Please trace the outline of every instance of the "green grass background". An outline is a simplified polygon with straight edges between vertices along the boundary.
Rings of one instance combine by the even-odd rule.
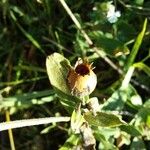
[[[150,27],[149,23],[150,13],[150,2],[147,0],[136,0],[130,1],[116,0],[112,1],[118,11],[122,12],[116,23],[109,23],[106,17],[104,6],[108,1],[91,0],[87,1],[82,0],[78,1],[72,0],[66,0],[66,2],[81,25],[82,28],[87,34],[93,42],[92,47],[88,44],[83,35],[74,23],[62,5],[59,0],[21,0],[1,0],[0,3],[0,122],[6,121],[5,115],[9,112],[11,120],[15,120],[55,116],[71,116],[60,102],[60,98],[56,96],[55,92],[50,84],[46,71],[46,57],[54,52],[58,52],[68,59],[73,67],[78,57],[87,58],[96,67],[94,70],[97,75],[98,81],[97,87],[90,97],[97,97],[100,104],[104,104],[108,99],[109,106],[106,102],[106,109],[111,110],[115,110],[117,103],[113,107],[111,101],[112,95],[117,92],[130,66],[134,66],[135,70],[130,81],[132,88],[128,87],[122,95],[128,96],[123,109],[121,109],[122,117],[126,122],[132,124],[134,129],[137,129],[141,135],[132,135],[132,132],[122,128],[120,133],[117,129],[111,129],[103,131],[104,138],[100,138],[101,136],[95,132],[97,143],[96,149],[100,149],[101,141],[105,146],[107,139],[115,148],[126,149],[150,149],[150,87],[150,69],[149,65],[150,49]],[[46,150],[50,149],[54,150],[60,148],[70,136],[70,123],[52,123],[52,124],[28,127],[13,130],[13,136],[16,150]],[[0,149],[5,150],[13,149],[9,143],[10,137],[6,130],[0,133]],[[110,60],[124,72],[120,74],[113,68],[92,48],[97,47],[99,52],[103,51]],[[116,138],[113,136],[119,132],[120,137]],[[143,26],[146,17],[148,23]],[[119,139],[123,143],[119,148]]]

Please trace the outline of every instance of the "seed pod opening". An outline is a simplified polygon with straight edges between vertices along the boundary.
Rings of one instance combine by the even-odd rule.
[[[83,76],[89,74],[90,72],[90,67],[88,65],[84,64],[80,64],[75,68],[75,72],[78,74]]]
[[[79,59],[76,63],[75,68],[70,70],[68,74],[68,84],[70,88],[71,92],[73,95],[81,97],[84,96],[91,94],[94,90],[96,86],[97,82],[97,77],[95,73],[93,71],[92,65],[87,62],[87,61],[85,62],[80,60],[79,62]]]

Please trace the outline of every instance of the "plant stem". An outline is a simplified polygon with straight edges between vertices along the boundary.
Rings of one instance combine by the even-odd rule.
[[[70,117],[46,117],[48,118],[43,118],[31,119],[27,119],[12,121],[8,122],[0,123],[0,131],[2,131],[15,128],[19,128],[29,126],[38,125],[51,123],[58,122],[68,122],[70,119]]]
[[[15,150],[15,146],[14,141],[13,134],[11,129],[8,129],[8,133],[10,142],[11,150]],[[9,111],[6,111],[6,120],[7,122],[5,123],[9,123],[10,121],[10,116]],[[1,127],[0,129],[1,131]]]

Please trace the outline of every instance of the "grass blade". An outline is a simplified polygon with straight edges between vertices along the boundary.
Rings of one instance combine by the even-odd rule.
[[[35,40],[33,36],[23,29],[21,25],[17,22],[17,19],[14,14],[13,11],[10,11],[11,16],[14,21],[18,27],[28,40],[37,48],[45,55],[46,55],[45,52],[37,41],[38,40]]]
[[[147,25],[147,19],[145,19],[142,30],[137,37],[137,38],[132,49],[129,57],[127,61],[126,69],[127,71],[129,67],[133,64],[135,59],[140,47],[145,33]]]
[[[150,67],[145,64],[141,62],[137,62],[139,63],[135,63],[134,66],[134,67],[138,68],[142,70],[149,76],[150,76]]]

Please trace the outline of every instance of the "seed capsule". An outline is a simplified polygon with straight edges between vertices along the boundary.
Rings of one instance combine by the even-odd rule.
[[[79,59],[76,63],[75,67],[71,69],[70,70],[67,77],[69,88],[70,86],[71,92],[73,95],[81,97],[84,96],[91,94],[94,90],[96,86],[97,82],[97,77],[95,73],[93,71],[92,64],[90,64],[86,61],[82,61],[82,59]]]

